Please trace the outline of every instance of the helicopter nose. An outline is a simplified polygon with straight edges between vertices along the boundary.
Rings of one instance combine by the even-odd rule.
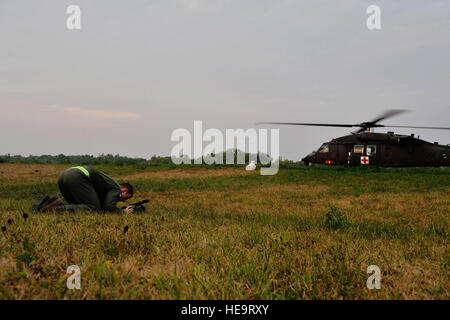
[[[311,153],[309,154],[302,159],[303,162],[306,163],[310,163],[314,161],[314,158],[315,154],[313,153]]]

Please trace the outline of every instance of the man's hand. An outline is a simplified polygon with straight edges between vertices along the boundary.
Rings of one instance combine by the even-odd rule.
[[[128,206],[128,207],[122,210],[126,213],[132,213],[134,212],[134,208],[132,206]]]

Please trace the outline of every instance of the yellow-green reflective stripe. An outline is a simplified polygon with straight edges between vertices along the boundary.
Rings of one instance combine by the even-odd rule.
[[[88,177],[90,177],[89,171],[84,168],[85,167],[79,166],[75,166],[77,167],[72,167],[80,170]]]

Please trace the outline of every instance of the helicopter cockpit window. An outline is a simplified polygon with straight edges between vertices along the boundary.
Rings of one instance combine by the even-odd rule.
[[[376,154],[376,146],[374,145],[371,145],[367,146],[366,150],[367,156],[374,155]]]
[[[354,148],[354,153],[357,154],[363,154],[364,150],[364,145],[355,145]]]
[[[328,144],[324,144],[319,148],[318,152],[322,153],[326,153],[329,152],[329,146]]]

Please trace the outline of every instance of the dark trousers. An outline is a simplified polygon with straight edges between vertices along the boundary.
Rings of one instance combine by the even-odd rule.
[[[69,205],[58,206],[57,211],[101,211],[101,203],[96,191],[88,177],[80,170],[75,168],[70,168],[61,173],[58,180],[58,186],[61,193]]]

